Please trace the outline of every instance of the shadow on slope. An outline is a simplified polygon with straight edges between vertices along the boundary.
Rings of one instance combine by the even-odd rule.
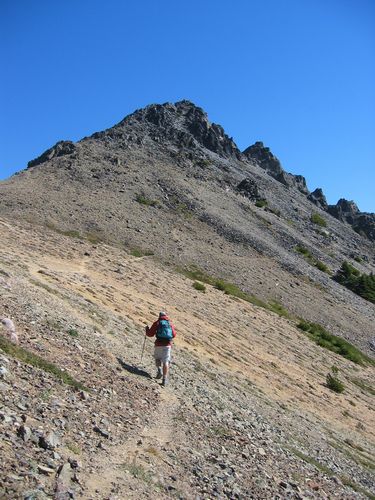
[[[147,372],[146,371],[136,367],[137,366],[130,365],[126,363],[120,358],[118,356],[117,360],[122,368],[127,371],[133,374],[144,377],[152,380],[152,376]]]

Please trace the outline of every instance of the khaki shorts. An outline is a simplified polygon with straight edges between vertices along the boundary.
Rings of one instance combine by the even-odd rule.
[[[171,357],[171,346],[155,346],[154,351],[154,357],[156,362],[166,363],[170,363]]]

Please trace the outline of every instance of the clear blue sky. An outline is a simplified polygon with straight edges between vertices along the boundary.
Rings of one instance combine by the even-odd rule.
[[[304,175],[311,190],[321,186],[331,204],[343,197],[356,201],[362,211],[375,211],[375,0],[124,0],[0,0],[1,77],[0,82],[0,178],[5,178],[26,166],[27,162],[59,140],[77,140],[98,130],[108,128],[136,109],[151,103],[189,99],[204,108],[213,122],[220,123],[241,149],[261,139],[278,156],[287,171]]]

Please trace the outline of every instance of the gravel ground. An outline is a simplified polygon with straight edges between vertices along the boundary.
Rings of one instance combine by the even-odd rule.
[[[368,498],[375,494],[373,471],[375,466],[374,403],[373,398],[374,368],[358,366],[310,342],[295,326],[295,322],[238,299],[232,298],[208,285],[205,293],[196,292],[191,281],[154,257],[135,257],[118,247],[100,243],[95,244],[50,230],[2,218],[0,227],[3,244],[0,249],[0,293],[3,317],[13,319],[22,347],[59,367],[85,387],[75,388],[63,383],[53,374],[0,350],[1,380],[1,498],[91,498],[95,499],[150,498]],[[163,389],[153,377],[152,342],[147,341],[142,363],[140,359],[144,326],[152,322],[160,309],[168,309],[177,330],[169,387]],[[346,386],[344,394],[335,394],[325,386],[325,376],[334,364]]]

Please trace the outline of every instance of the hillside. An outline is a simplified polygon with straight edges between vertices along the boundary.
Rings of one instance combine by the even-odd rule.
[[[196,266],[211,275],[235,283],[242,289],[268,302],[277,300],[292,313],[311,321],[320,322],[334,334],[341,335],[369,353],[369,340],[373,334],[374,306],[331,280],[331,273],[335,273],[345,261],[350,261],[363,273],[374,272],[375,257],[371,230],[375,214],[359,214],[368,221],[362,236],[344,221],[343,214],[354,223],[356,212],[355,204],[338,203],[341,221],[325,210],[323,194],[309,193],[303,177],[287,174],[269,150],[259,143],[241,153],[221,127],[210,123],[206,114],[187,100],[176,104],[154,105],[137,111],[112,128],[75,143],[67,141],[58,144],[30,163],[28,169],[0,184],[0,214],[54,228],[69,234],[77,234],[147,253],[181,266]]]
[[[173,104],[151,105],[132,114],[113,127],[76,142],[61,141],[28,164],[28,168],[0,183],[0,317],[14,321],[20,342],[14,346],[0,324],[1,450],[0,498],[111,498],[374,498],[375,435],[374,398],[374,305],[333,279],[344,262],[359,275],[375,273],[375,215],[360,212],[354,202],[343,200],[328,206],[321,188],[310,192],[303,177],[286,172],[272,152],[259,141],[241,152],[220,125],[210,123],[204,111],[188,101]],[[163,389],[153,377],[152,341],[148,339],[141,363],[144,327],[155,320],[160,309],[169,312],[178,333],[174,348],[170,387]],[[335,392],[326,385],[328,373],[345,384],[343,393]]]
[[[204,293],[194,290],[192,281],[153,257],[135,257],[116,247],[65,236],[48,229],[36,230],[34,226],[1,218],[0,287],[3,310],[17,325],[21,346],[64,369],[87,389],[81,390],[60,382],[54,375],[5,353],[1,354],[1,364],[8,372],[1,381],[2,393],[2,498],[68,498],[68,491],[78,498],[280,498],[366,498],[375,488],[373,480],[374,455],[374,367],[357,365],[314,344],[289,320],[209,286]],[[178,332],[174,353],[170,387],[163,390],[153,378],[152,341],[147,342],[142,365],[140,361],[144,326],[152,322],[160,308],[167,308]],[[347,390],[337,395],[325,386],[325,376],[336,365]]]

